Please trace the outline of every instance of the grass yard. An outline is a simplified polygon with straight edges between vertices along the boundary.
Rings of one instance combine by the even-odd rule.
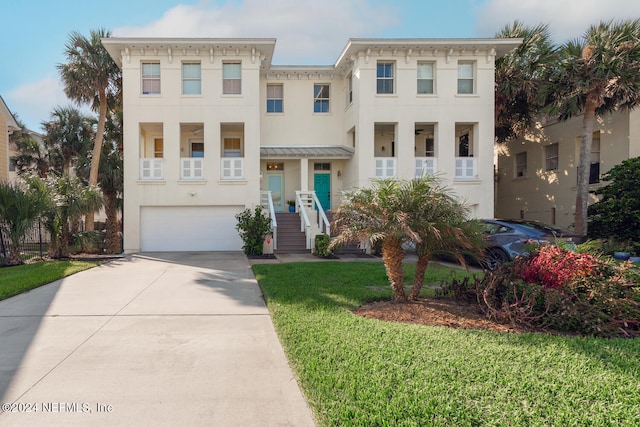
[[[317,263],[255,264],[253,269],[263,291],[277,331],[301,386],[321,426],[640,426],[640,340],[610,340],[576,337],[562,337],[543,334],[511,334],[392,323],[358,317],[350,311],[368,301],[391,297],[382,263],[321,262]],[[448,268],[432,266],[428,269],[426,283],[436,283],[451,274]],[[413,265],[405,269],[405,280],[411,285]]]
[[[8,298],[60,279],[73,274],[99,265],[99,262],[69,261],[46,261],[36,263],[10,267],[0,268],[0,300]]]

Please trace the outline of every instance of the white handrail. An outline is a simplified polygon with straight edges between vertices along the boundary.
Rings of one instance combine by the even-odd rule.
[[[324,232],[330,237],[330,224],[325,212],[314,190],[312,193],[314,202],[318,209],[318,213],[320,218],[319,225],[320,230]],[[324,223],[326,226],[323,230],[323,225]]]
[[[277,249],[277,222],[275,213],[275,209],[273,203],[272,195],[271,191],[261,191],[261,195],[267,199],[267,206],[269,214],[271,220],[272,238],[273,236],[274,249]]]
[[[306,249],[311,249],[311,224],[307,213],[305,204],[303,202],[300,191],[296,191],[296,206],[301,218],[301,232],[305,232],[306,242]]]

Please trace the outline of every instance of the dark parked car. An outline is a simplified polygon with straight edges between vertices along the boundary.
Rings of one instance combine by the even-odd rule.
[[[501,264],[512,260],[519,255],[526,255],[528,246],[532,244],[537,245],[552,244],[560,238],[571,247],[581,242],[582,238],[565,230],[535,221],[525,220],[514,220],[488,219],[483,221],[488,242],[488,246],[486,250],[486,268],[494,269]]]

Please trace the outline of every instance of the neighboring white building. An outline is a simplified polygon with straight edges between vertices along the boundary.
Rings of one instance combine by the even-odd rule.
[[[268,190],[276,211],[286,210],[286,200],[316,196],[325,211],[339,206],[342,191],[368,185],[375,177],[413,178],[424,173],[435,173],[471,206],[476,217],[493,217],[494,204],[494,60],[519,45],[520,39],[351,39],[332,66],[287,66],[271,65],[276,39],[199,39],[109,38],[102,42],[122,70],[123,75],[125,204],[124,213],[124,243],[126,252],[176,250],[239,250],[242,244],[235,229],[236,213],[264,202]],[[322,215],[307,215],[314,224]]]
[[[577,186],[577,168],[579,157],[583,117],[581,114],[564,122],[552,121],[539,125],[520,140],[505,145],[498,156],[496,207],[496,216],[502,218],[518,218],[533,219],[571,229],[574,223]],[[629,158],[640,156],[640,109],[629,112],[609,114],[599,119],[594,130],[590,171],[590,191],[602,185],[600,178],[614,166]],[[592,196],[590,202],[595,200]]]

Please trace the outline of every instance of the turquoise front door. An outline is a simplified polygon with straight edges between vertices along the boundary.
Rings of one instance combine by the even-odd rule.
[[[314,175],[314,188],[319,201],[322,207],[326,211],[330,210],[331,205],[330,196],[331,192],[330,187],[331,175],[327,173],[322,174],[318,173]]]
[[[271,192],[273,202],[275,211],[280,212],[284,211],[284,202],[283,198],[284,188],[284,184],[283,179],[284,177],[282,173],[278,173],[276,174],[267,174],[267,190]]]

